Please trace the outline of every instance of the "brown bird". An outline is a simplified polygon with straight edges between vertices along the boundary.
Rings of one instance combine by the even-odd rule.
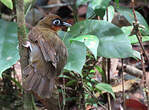
[[[50,15],[39,21],[39,23],[29,32],[28,36],[29,42],[27,43],[30,49],[30,53],[29,64],[24,70],[23,73],[25,77],[25,80],[23,86],[25,89],[25,90],[34,92],[36,94],[42,98],[49,98],[51,97],[53,88],[55,84],[55,80],[56,76],[60,74],[63,69],[67,59],[67,50],[63,42],[58,36],[56,32],[58,30],[63,26],[71,26],[71,25],[65,22],[62,22],[59,16],[55,15]]]

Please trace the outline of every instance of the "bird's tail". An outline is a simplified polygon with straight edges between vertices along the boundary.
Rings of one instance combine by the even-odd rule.
[[[29,65],[23,70],[25,71],[23,71],[25,78],[25,80],[23,84],[23,88],[28,91],[31,91],[38,95],[39,97],[44,98],[50,98],[52,96],[52,92],[54,87],[54,82],[55,82],[54,78],[49,79],[46,77],[41,76],[39,73],[35,72],[34,71],[33,67]]]

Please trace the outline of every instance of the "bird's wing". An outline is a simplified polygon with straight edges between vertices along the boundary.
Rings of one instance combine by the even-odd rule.
[[[57,41],[59,41],[59,39],[56,33],[52,31],[47,31],[45,30],[41,31],[41,29],[35,28],[37,29],[32,29],[32,30],[29,34],[28,36],[31,41],[36,42],[37,42],[37,43],[39,46],[46,62],[52,62],[52,65],[56,68],[57,68],[57,64],[58,60],[57,55],[57,48],[58,48],[60,47],[56,45],[61,45],[58,43],[62,43]]]

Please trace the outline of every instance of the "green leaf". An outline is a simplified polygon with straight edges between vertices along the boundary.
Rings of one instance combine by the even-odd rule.
[[[67,65],[66,63],[65,69],[74,71],[81,74],[84,63],[85,65],[86,55],[86,48],[83,43],[78,42],[74,41],[76,42],[72,42],[70,46],[69,44],[68,51],[69,55]]]
[[[1,74],[4,70],[5,70],[9,68],[14,64],[16,63],[19,58],[19,56],[17,48],[18,44],[17,35],[17,24],[12,22],[7,22],[1,19],[0,20],[0,34],[1,32],[0,36],[1,40],[0,41],[0,76]]]
[[[88,7],[92,8],[94,10],[96,14],[102,18],[103,18],[103,17],[105,13],[105,11],[109,4],[110,0],[92,0],[91,2],[90,0]]]
[[[125,26],[120,29],[128,36],[130,35],[133,28],[133,26]]]
[[[71,80],[65,84],[67,85],[65,86],[71,86],[76,85],[77,81],[78,80]]]
[[[108,7],[110,0],[105,0],[107,1],[103,0],[92,0],[89,4],[88,6],[95,10],[96,9],[106,9]]]
[[[128,37],[131,43],[131,44],[135,44],[138,43],[138,39],[137,39],[136,35],[129,36],[130,35],[133,28],[133,26],[125,26],[121,28],[121,29]],[[142,36],[142,42],[149,41],[149,36]]]
[[[70,40],[71,41],[76,41],[83,42],[87,48],[91,51],[96,59],[97,59],[97,47],[98,49],[99,39],[94,35],[83,35],[79,36]]]
[[[0,0],[4,5],[11,9],[13,9],[13,5],[12,0]]]
[[[115,0],[117,6],[119,9],[119,0]]]
[[[104,72],[102,68],[100,66],[96,65],[95,67],[101,75],[102,76],[102,80],[105,81],[106,81],[106,77]]]
[[[114,15],[115,12],[113,6],[109,6],[108,9],[108,22],[112,22]],[[107,15],[105,14],[103,18],[106,22],[107,20]]]
[[[71,38],[74,38],[81,35],[94,35],[98,37],[99,41],[99,45],[97,51],[97,55],[100,56],[108,58],[124,58],[131,57],[133,56],[133,52],[132,47],[130,43],[130,42],[126,36],[120,28],[114,25],[113,24],[106,21],[98,20],[86,20],[79,22],[74,25],[71,27],[69,32],[68,32]]]
[[[94,10],[90,7],[87,8],[86,18],[89,19],[95,17],[96,13],[95,14]]]
[[[140,52],[139,52],[135,50],[133,52],[133,58],[137,60],[138,59],[142,60],[141,59],[141,55]]]
[[[129,36],[129,39],[132,44],[135,44],[139,42],[136,36],[137,35],[132,35],[134,36]],[[149,36],[142,36],[142,42],[144,42],[149,41]]]
[[[95,86],[96,88],[99,92],[102,91],[110,93],[113,97],[115,100],[115,95],[112,89],[112,86],[108,84],[104,83],[100,83]]]
[[[121,7],[116,10],[127,19],[129,23],[133,24],[134,19],[134,15],[133,14],[132,9],[124,8],[125,7]],[[136,15],[136,16],[138,20],[141,25],[145,26],[145,34],[149,34],[149,27],[147,23],[144,18],[139,12],[135,11]]]
[[[75,41],[71,43],[70,44],[71,35],[65,32],[61,31],[58,32],[58,33],[61,38],[64,42],[67,48],[68,52],[68,56],[67,63],[64,68],[65,69],[67,70],[76,72],[81,74],[82,69],[84,64],[85,64],[86,56],[86,48],[84,44],[80,42],[76,41]]]
[[[66,75],[61,74],[57,77],[63,78],[72,79],[71,77]]]

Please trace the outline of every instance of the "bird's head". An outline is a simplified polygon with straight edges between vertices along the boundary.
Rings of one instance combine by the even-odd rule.
[[[72,25],[61,20],[62,19],[58,16],[53,14],[50,15],[49,15],[45,17],[41,20],[39,21],[38,25],[46,27],[51,29],[55,31],[56,31],[62,28],[62,26],[64,26],[68,27]]]

